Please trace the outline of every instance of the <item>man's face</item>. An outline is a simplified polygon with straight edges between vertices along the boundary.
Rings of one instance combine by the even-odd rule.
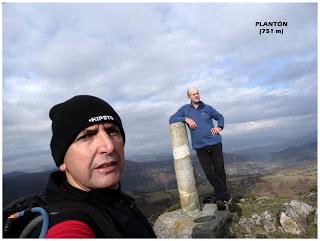
[[[84,191],[88,191],[92,189],[109,188],[116,188],[120,180],[124,167],[124,143],[118,127],[112,123],[100,123],[88,127],[80,132],[73,143],[69,147],[64,158],[64,163],[60,166],[60,170],[66,172],[68,182],[73,186]]]
[[[192,103],[199,103],[200,99],[200,95],[198,89],[194,88],[190,88],[188,94],[188,96]]]

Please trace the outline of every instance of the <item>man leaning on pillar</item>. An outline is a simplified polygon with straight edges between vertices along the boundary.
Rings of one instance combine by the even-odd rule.
[[[182,122],[186,123],[188,126],[190,131],[192,142],[192,147],[196,152],[203,170],[208,180],[214,188],[214,192],[210,198],[205,202],[210,202],[217,203],[218,209],[224,209],[226,208],[225,204],[231,200],[231,195],[228,189],[226,181],[226,177],[222,147],[222,139],[220,133],[224,126],[224,116],[210,106],[201,101],[200,100],[200,94],[198,89],[194,87],[190,87],[187,91],[187,96],[191,102],[181,107],[175,114],[170,117],[169,123]],[[215,126],[213,120],[217,121],[217,126]]]

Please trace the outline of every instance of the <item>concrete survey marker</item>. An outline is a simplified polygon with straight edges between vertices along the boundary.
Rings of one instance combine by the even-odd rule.
[[[157,219],[153,228],[158,238],[206,238],[223,237],[222,234],[226,233],[225,230],[228,226],[228,221],[232,214],[227,210],[222,211],[217,209],[216,204],[205,204],[202,208],[200,201],[193,168],[188,140],[186,128],[184,122],[178,122],[169,125],[170,139],[172,145],[174,160],[174,164],[180,200],[181,209],[164,213]]]

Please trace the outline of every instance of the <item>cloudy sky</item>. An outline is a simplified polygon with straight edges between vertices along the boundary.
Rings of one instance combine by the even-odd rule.
[[[225,116],[225,127],[223,131],[224,150],[228,151],[292,140],[297,142],[316,133],[317,121],[317,3],[253,3],[249,4],[233,3],[177,3],[173,4],[163,3],[123,3],[119,4],[105,3],[94,4],[84,3],[4,3],[3,11],[3,171],[24,170],[37,170],[52,165],[49,147],[51,135],[51,123],[48,117],[50,107],[77,94],[91,94],[104,99],[113,105],[122,118],[127,137],[126,148],[127,158],[143,154],[171,153],[171,149],[168,137],[168,119],[179,107],[187,102],[186,91],[189,86],[199,86],[202,101],[211,105]],[[284,27],[258,27],[255,22],[273,22],[284,21],[289,25]],[[267,28],[274,33],[260,35],[259,30]],[[283,34],[275,33],[283,29]]]

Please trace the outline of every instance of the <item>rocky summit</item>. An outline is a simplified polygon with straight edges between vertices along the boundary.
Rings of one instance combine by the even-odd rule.
[[[262,197],[255,199],[242,200],[241,209],[241,213],[234,213],[230,224],[228,237],[239,238],[317,238],[317,210],[316,193],[309,193],[298,197],[299,199],[288,200],[288,198],[274,197]]]

